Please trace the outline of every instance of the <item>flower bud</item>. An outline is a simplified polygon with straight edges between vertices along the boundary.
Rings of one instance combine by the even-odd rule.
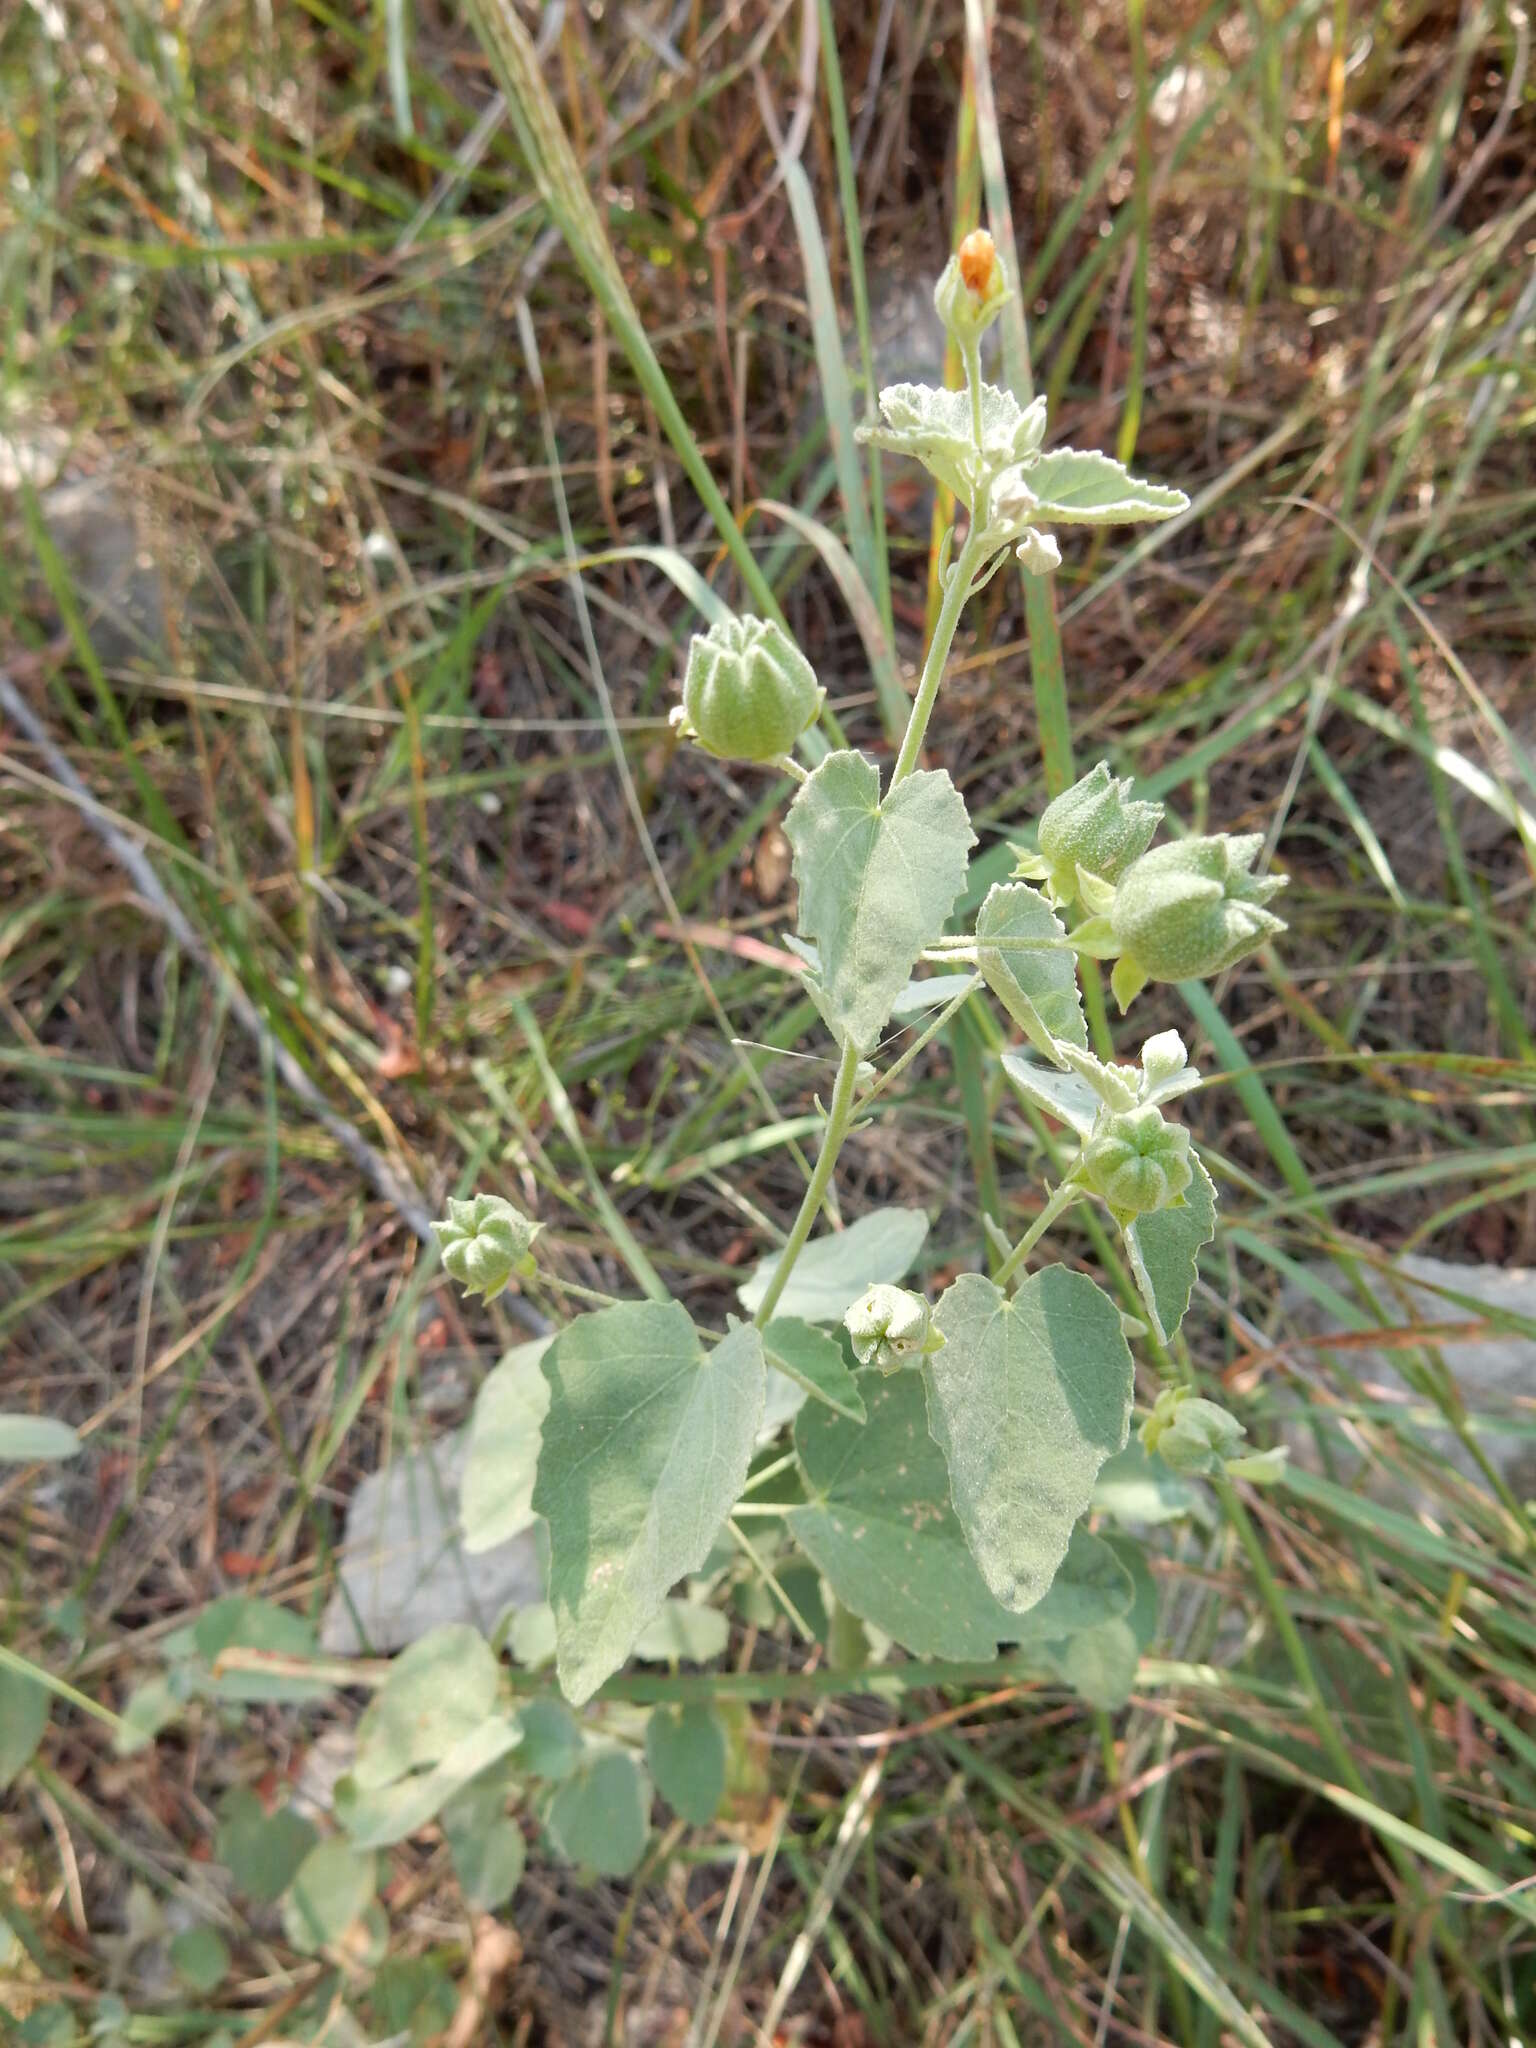
[[[1026,573],[1034,575],[1053,573],[1061,564],[1060,547],[1053,535],[1036,529],[1029,529],[1015,549],[1016,558]]]
[[[1040,853],[1049,864],[1048,887],[1055,902],[1068,903],[1079,893],[1078,868],[1114,884],[1149,847],[1163,814],[1163,805],[1131,798],[1131,782],[1114,779],[1107,764],[1103,762],[1049,804],[1040,820],[1037,837]]]
[[[845,1313],[844,1320],[856,1358],[863,1364],[874,1364],[887,1374],[906,1364],[916,1364],[942,1347],[944,1338],[932,1325],[930,1304],[920,1296],[887,1283],[872,1284]]]
[[[448,1199],[449,1218],[433,1223],[445,1270],[471,1294],[480,1293],[488,1302],[502,1291],[514,1275],[527,1277],[535,1270],[530,1248],[543,1226],[526,1217],[509,1202],[495,1195],[479,1194],[467,1200]]]
[[[1182,1126],[1168,1123],[1155,1106],[1150,1105],[1101,1114],[1083,1147],[1074,1177],[1104,1200],[1120,1225],[1180,1202],[1192,1179],[1189,1132]]]
[[[957,256],[961,276],[966,286],[980,297],[985,297],[991,285],[996,266],[996,250],[992,236],[985,230],[979,228],[970,232],[961,242]]]
[[[1218,1405],[1193,1394],[1188,1387],[1163,1387],[1158,1394],[1152,1412],[1139,1428],[1138,1437],[1147,1451],[1157,1453],[1172,1470],[1187,1474],[1212,1474],[1223,1469],[1226,1458],[1246,1436],[1245,1426]]]
[[[683,686],[683,732],[716,757],[766,763],[786,754],[819,715],[824,696],[811,665],[782,628],[770,620],[731,617],[691,640]]]
[[[1263,844],[1262,834],[1195,838],[1158,847],[1136,859],[1121,878],[1107,919],[1128,970],[1140,980],[1175,981],[1213,976],[1254,951],[1286,927],[1281,919],[1263,907],[1287,882],[1284,876],[1256,876],[1249,871]]]
[[[1170,1468],[1182,1474],[1212,1476],[1221,1472],[1259,1484],[1272,1482],[1283,1475],[1288,1454],[1285,1447],[1239,1454],[1238,1447],[1247,1435],[1244,1425],[1219,1405],[1192,1394],[1188,1387],[1164,1387],[1137,1435],[1148,1452],[1156,1452]]]
[[[964,238],[956,255],[951,257],[936,285],[934,299],[941,321],[962,351],[969,352],[997,316],[1010,296],[992,237],[985,229],[977,229]]]

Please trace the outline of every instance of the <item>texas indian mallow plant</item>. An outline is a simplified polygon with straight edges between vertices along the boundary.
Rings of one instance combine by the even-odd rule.
[[[1130,1606],[1133,1583],[1115,1549],[1080,1526],[1102,1466],[1126,1445],[1133,1404],[1132,1340],[1146,1344],[1164,1385],[1140,1433],[1147,1452],[1185,1474],[1270,1476],[1278,1454],[1242,1455],[1236,1419],[1171,1379],[1168,1348],[1189,1303],[1200,1248],[1214,1236],[1214,1185],[1171,1106],[1199,1081],[1175,1030],[1148,1038],[1134,1066],[1092,1052],[1077,973],[1079,956],[1112,962],[1111,986],[1122,1014],[1147,983],[1218,975],[1285,929],[1270,906],[1284,879],[1258,872],[1262,838],[1220,835],[1153,843],[1163,815],[1100,764],[1048,805],[1010,880],[990,888],[969,931],[948,931],[976,836],[950,774],[920,765],[961,611],[1011,555],[1037,576],[1060,565],[1055,527],[1163,520],[1187,507],[1182,492],[1140,480],[1103,453],[1045,446],[1046,410],[982,380],[981,340],[1010,294],[990,236],[968,235],[936,285],[936,306],[966,369],[962,391],[904,383],[884,390],[869,441],[921,464],[965,509],[964,537],[946,536],[941,559],[942,605],[890,777],[861,751],[828,751],[815,732],[825,695],[807,658],[775,620],[732,617],[691,641],[676,722],[686,739],[718,757],[789,773],[799,785],[784,821],[798,886],[797,958],[838,1057],[816,1165],[786,1242],[745,1281],[724,1333],[702,1333],[676,1300],[621,1302],[575,1318],[539,1360],[547,1396],[530,1507],[545,1520],[558,1679],[571,1702],[585,1701],[632,1653],[679,1581],[700,1571],[749,1487],[771,1375],[796,1383],[791,1499],[749,1511],[780,1515],[842,1611],[920,1656],[978,1659],[1019,1643],[1070,1677],[1073,1643]],[[914,1264],[926,1219],[897,1209],[815,1237],[844,1139],[915,1053],[984,986],[1026,1042],[1001,1062],[1022,1101],[1064,1129],[1071,1160],[1018,1243],[994,1243],[991,1274],[963,1273],[933,1301],[898,1284]],[[438,1232],[448,1273],[487,1298],[535,1265],[535,1226],[499,1196],[454,1202]],[[1033,1258],[1050,1228],[1077,1202],[1102,1203],[1120,1239],[1140,1307],[1129,1316],[1083,1271]],[[933,1018],[894,1064],[879,1066],[886,1026],[928,1012]]]

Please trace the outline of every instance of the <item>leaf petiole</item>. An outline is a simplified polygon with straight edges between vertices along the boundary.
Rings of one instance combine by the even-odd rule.
[[[1021,1238],[995,1275],[993,1284],[1000,1289],[1006,1286],[1023,1265],[1029,1254],[1052,1225],[1082,1194],[1081,1188],[1071,1181],[1064,1181],[1052,1194],[1038,1216]]]

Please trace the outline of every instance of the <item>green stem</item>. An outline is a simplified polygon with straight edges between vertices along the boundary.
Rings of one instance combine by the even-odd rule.
[[[1082,1191],[1073,1181],[1063,1181],[1052,1194],[1037,1218],[1015,1246],[994,1276],[994,1284],[1000,1289],[1005,1287],[1027,1258],[1030,1252],[1051,1226],[1079,1197]]]
[[[984,438],[979,340],[973,340],[968,347],[961,347],[970,402],[973,440],[978,454],[983,452]]]
[[[858,1101],[857,1109],[861,1115],[879,1094],[900,1076],[905,1069],[951,1020],[960,1008],[981,985],[981,977],[974,976],[963,991],[948,1002],[935,1018],[889,1069],[879,1075]]]
[[[941,609],[886,797],[912,772],[921,749],[959,619],[979,563],[986,551],[985,536],[974,517],[959,555],[951,568]],[[754,1321],[759,1329],[766,1327],[808,1238],[829,1186],[838,1154],[853,1117],[855,1084],[861,1056],[853,1044],[844,1044],[823,1142],[809,1186]]]
[[[766,1327],[810,1233],[830,1184],[838,1152],[852,1117],[856,1079],[860,1061],[859,1051],[850,1043],[845,1044],[837,1072],[824,1140],[798,1213],[754,1321],[759,1329]]]
[[[894,790],[913,770],[919,756],[957,626],[977,568],[985,550],[985,539],[974,516],[959,556],[950,569],[944,597],[903,741],[891,778],[890,789]]]

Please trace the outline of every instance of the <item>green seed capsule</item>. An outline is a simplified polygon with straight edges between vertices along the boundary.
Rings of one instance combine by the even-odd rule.
[[[709,752],[721,758],[765,763],[786,755],[819,715],[824,696],[809,662],[781,628],[772,621],[749,617],[727,619],[691,641],[683,686],[682,731]]]
[[[1192,1179],[1189,1132],[1180,1125],[1168,1123],[1154,1104],[1103,1115],[1083,1147],[1076,1174],[1083,1184],[1103,1199],[1121,1224],[1180,1202]]]
[[[1164,813],[1160,804],[1132,799],[1130,782],[1114,779],[1107,764],[1102,762],[1050,803],[1041,817],[1037,835],[1040,854],[1049,865],[1049,889],[1057,902],[1070,902],[1078,893],[1078,868],[1114,884],[1148,848]]]
[[[1221,835],[1167,844],[1139,856],[1121,878],[1107,918],[1123,959],[1145,980],[1172,981],[1213,976],[1236,963],[1286,928],[1282,920],[1264,907],[1287,882],[1284,876],[1256,876],[1249,872],[1263,845],[1262,835]]]
[[[449,1199],[449,1218],[433,1223],[445,1270],[471,1294],[481,1293],[487,1301],[501,1293],[514,1275],[529,1276],[535,1269],[530,1249],[543,1226],[526,1217],[509,1202],[495,1195],[479,1194],[467,1200]]]

